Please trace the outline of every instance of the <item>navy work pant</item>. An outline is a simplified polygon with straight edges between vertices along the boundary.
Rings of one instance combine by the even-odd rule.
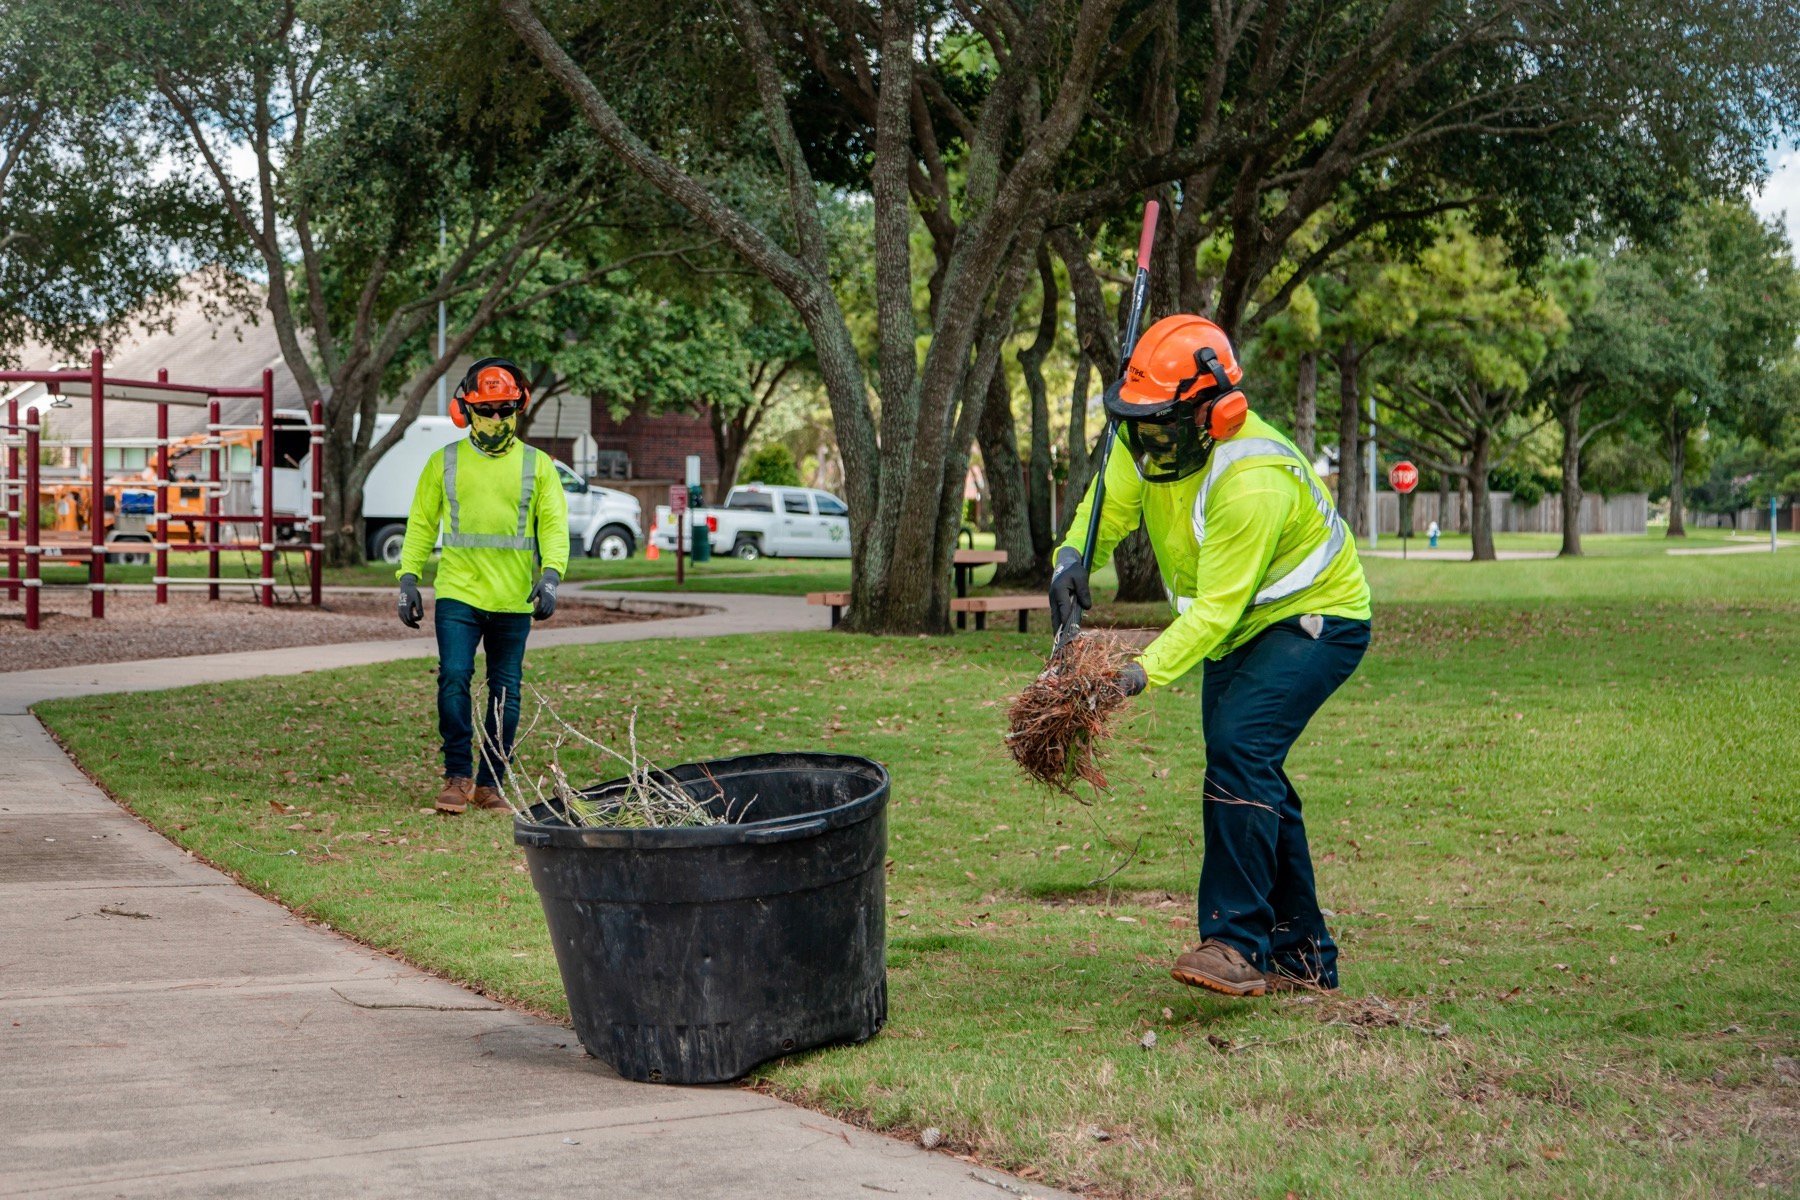
[[[1202,702],[1207,761],[1203,791],[1205,849],[1198,896],[1198,928],[1203,938],[1217,938],[1235,947],[1262,971],[1273,969],[1335,987],[1337,951],[1320,912],[1299,797],[1284,768],[1287,755],[1317,709],[1354,672],[1370,641],[1369,622],[1335,617],[1296,617],[1276,623],[1222,659],[1205,663]]]
[[[494,786],[505,770],[519,721],[522,662],[532,622],[531,614],[488,612],[454,599],[438,598],[434,605],[434,626],[440,655],[437,704],[446,778],[475,778],[478,785]],[[471,687],[478,644],[484,647],[487,658],[488,701],[483,734],[490,749],[499,748],[499,760],[474,763]]]

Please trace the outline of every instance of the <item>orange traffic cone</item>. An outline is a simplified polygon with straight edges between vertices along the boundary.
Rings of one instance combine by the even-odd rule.
[[[657,561],[660,557],[660,551],[658,546],[653,542],[646,547],[645,557],[647,561]]]

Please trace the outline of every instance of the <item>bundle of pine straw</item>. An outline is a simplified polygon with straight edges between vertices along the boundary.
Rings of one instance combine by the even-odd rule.
[[[1133,656],[1130,650],[1111,636],[1082,634],[1061,648],[1038,678],[1015,699],[1009,711],[1010,731],[1006,738],[1009,753],[1028,777],[1051,789],[1073,796],[1076,781],[1084,781],[1098,793],[1108,786],[1099,764],[1100,751],[1126,695],[1117,684],[1117,673]]]
[[[575,826],[654,828],[716,825],[730,818],[718,815],[639,752],[635,731],[636,711],[629,718],[625,753],[595,740],[564,719],[536,688],[532,689],[535,705],[530,722],[515,737],[510,761],[503,764],[501,750],[486,738],[485,721],[476,721],[475,737],[478,752],[497,779],[496,788],[516,816],[534,824],[541,818],[533,810],[546,810]],[[595,769],[604,772],[606,762],[615,761],[625,767],[625,784],[598,802],[570,783],[561,757],[566,749],[575,754],[598,753]],[[541,720],[547,718],[556,735],[534,770],[522,751],[537,749],[533,737]],[[504,707],[505,691],[497,698]],[[723,796],[722,788],[711,799]]]

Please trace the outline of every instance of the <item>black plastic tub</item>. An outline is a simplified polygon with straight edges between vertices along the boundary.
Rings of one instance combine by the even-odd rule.
[[[576,1030],[584,1047],[628,1079],[674,1083],[711,1083],[735,1079],[767,1059],[820,1045],[868,1040],[886,1019],[885,888],[887,772],[866,758],[822,753],[777,753],[737,757],[675,767],[665,773],[729,822],[712,826],[656,829],[573,827],[545,807],[514,823],[544,909]],[[620,779],[587,790],[596,801],[624,784]]]

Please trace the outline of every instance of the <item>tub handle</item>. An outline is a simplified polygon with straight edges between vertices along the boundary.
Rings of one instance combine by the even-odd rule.
[[[515,831],[515,841],[519,844],[539,848],[551,846],[551,836],[547,833],[542,831],[529,829],[520,829]]]
[[[785,839],[797,835],[807,835],[819,833],[826,829],[827,823],[823,817],[815,817],[804,821],[743,831],[743,841],[750,844],[757,844]]]

